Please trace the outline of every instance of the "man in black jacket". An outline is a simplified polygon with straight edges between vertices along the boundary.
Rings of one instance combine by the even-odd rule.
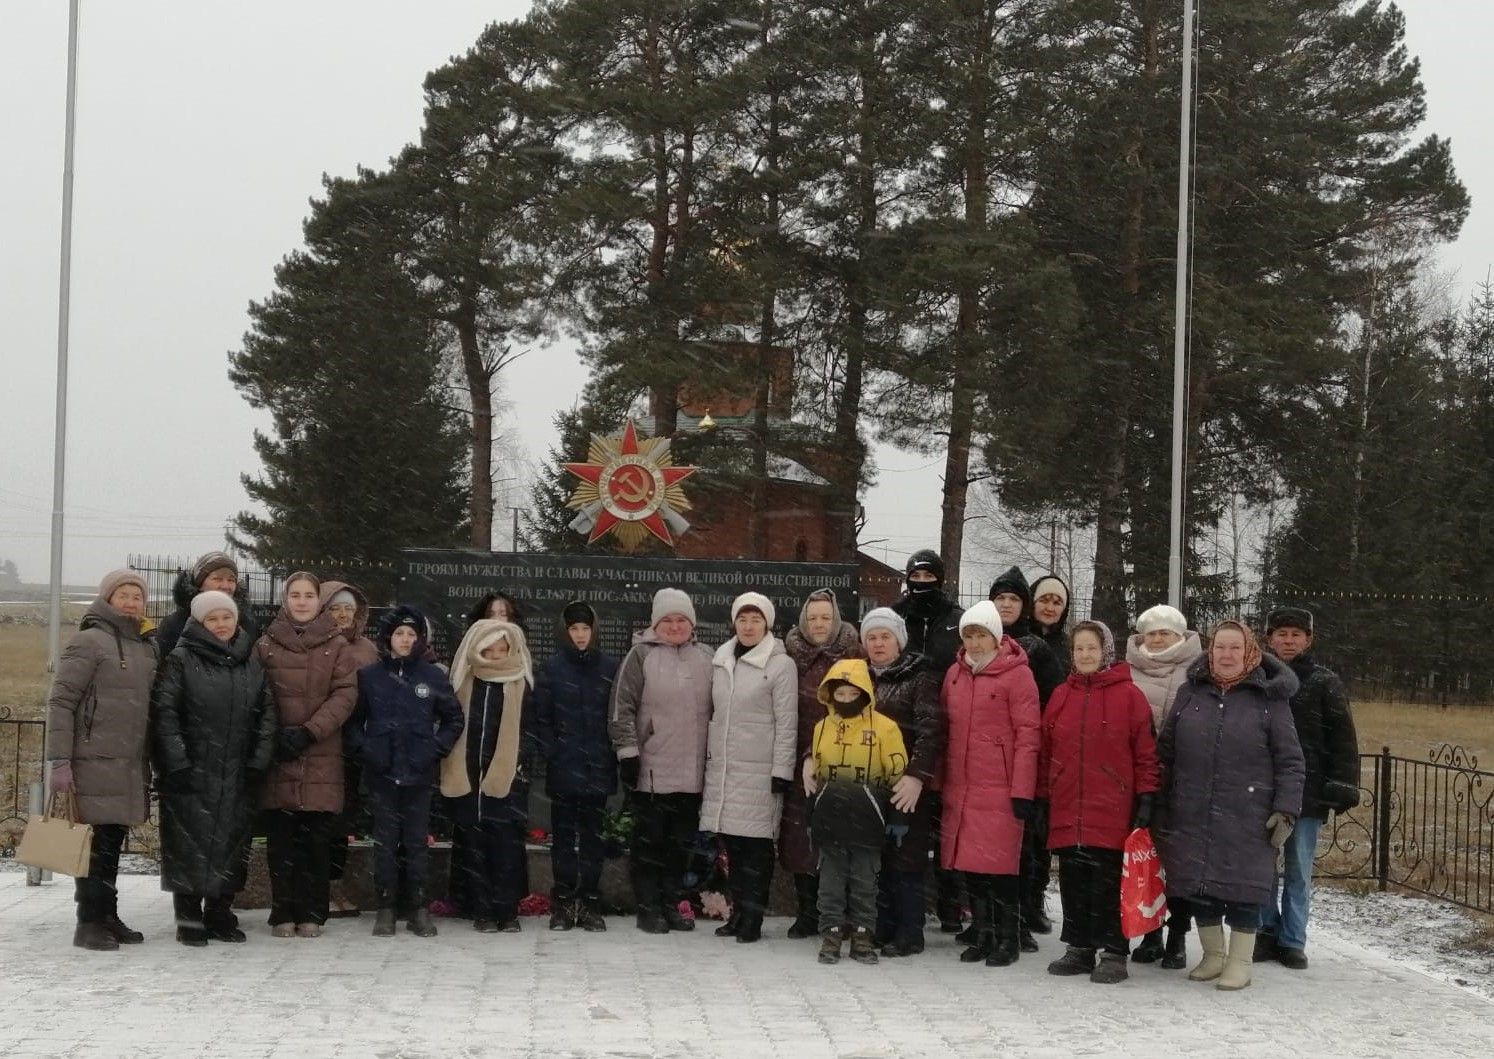
[[[1301,685],[1291,701],[1294,720],[1307,768],[1301,815],[1283,850],[1285,869],[1277,877],[1272,900],[1264,909],[1255,952],[1256,963],[1275,959],[1290,969],[1305,969],[1308,965],[1305,948],[1313,864],[1319,831],[1331,811],[1345,812],[1357,805],[1359,797],[1359,756],[1356,733],[1347,694],[1337,674],[1313,661],[1314,621],[1312,613],[1302,608],[1286,607],[1273,610],[1267,618],[1267,640],[1271,651],[1294,671]]]
[[[904,593],[891,609],[904,619],[907,629],[906,650],[927,657],[929,669],[936,675],[941,687],[945,676],[955,660],[961,645],[959,622],[964,608],[944,593],[945,565],[938,553],[928,548],[912,553],[906,562]],[[943,933],[958,933],[962,928],[963,892],[959,873],[935,866],[937,895],[936,908]],[[941,819],[936,800],[932,803],[933,821]]]
[[[913,553],[906,562],[904,593],[891,608],[905,620],[908,632],[907,649],[928,658],[931,669],[938,674],[941,681],[954,661],[961,646],[959,623],[964,608],[944,592],[945,567],[941,557],[934,550],[925,549]]]

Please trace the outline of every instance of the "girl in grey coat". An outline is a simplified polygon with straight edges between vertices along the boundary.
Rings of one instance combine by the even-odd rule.
[[[736,598],[731,609],[735,636],[718,649],[713,659],[712,704],[700,829],[720,835],[727,852],[732,916],[716,933],[721,936],[735,936],[740,943],[759,940],[773,871],[774,837],[778,831],[783,797],[795,776],[798,678],[795,665],[770,631],[775,617],[774,605],[764,596],[748,592]]]
[[[1224,621],[1214,628],[1208,652],[1193,664],[1160,736],[1158,756],[1163,770],[1164,819],[1158,829],[1159,851],[1167,870],[1167,894],[1187,899],[1197,922],[1205,959],[1189,973],[1190,980],[1217,981],[1220,990],[1248,987],[1261,906],[1269,899],[1278,851],[1289,836],[1301,809],[1305,767],[1289,704],[1298,682],[1290,668],[1261,652],[1251,632],[1239,621]],[[1224,922],[1232,928],[1226,956]]]

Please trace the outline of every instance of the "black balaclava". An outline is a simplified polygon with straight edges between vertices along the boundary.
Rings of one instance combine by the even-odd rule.
[[[921,609],[933,610],[943,602],[943,586],[945,578],[945,565],[938,553],[930,549],[922,549],[914,553],[908,558],[905,568],[905,589],[911,601]],[[912,574],[920,569],[934,574],[935,580],[930,582],[915,582],[911,580]]]

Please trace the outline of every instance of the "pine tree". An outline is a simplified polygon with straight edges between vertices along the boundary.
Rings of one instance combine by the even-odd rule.
[[[569,205],[565,190],[575,174],[562,142],[571,121],[550,87],[547,26],[542,17],[491,25],[467,54],[428,75],[425,84],[426,108],[420,143],[403,151],[389,173],[388,182],[410,268],[431,303],[433,317],[451,352],[452,374],[468,424],[471,493],[468,516],[471,545],[485,550],[492,545],[494,505],[495,390],[502,370],[548,331],[571,244],[564,239],[571,225],[561,219]]]
[[[1189,422],[1188,536],[1215,520],[1235,485],[1264,485],[1294,416],[1316,388],[1342,371],[1334,331],[1366,289],[1365,245],[1389,227],[1430,240],[1455,235],[1467,211],[1467,196],[1453,173],[1447,143],[1435,137],[1411,140],[1425,112],[1416,64],[1405,54],[1403,18],[1393,6],[1326,0],[1264,6],[1253,0],[1221,0],[1205,10],[1200,48]],[[1072,131],[1040,164],[1032,208],[1044,248],[1069,260],[1085,313],[1075,352],[1089,361],[1066,388],[1002,390],[999,404],[1012,411],[1025,406],[1059,421],[1084,409],[1086,459],[1030,447],[1015,464],[998,465],[1004,503],[1031,509],[1056,502],[1086,514],[1096,524],[1096,615],[1124,622],[1128,584],[1157,585],[1165,580],[1170,386],[1180,14],[1173,6],[1133,0],[1097,0],[1090,6],[1103,50],[1070,70]]]
[[[276,270],[276,292],[250,307],[251,327],[240,350],[230,355],[230,378],[252,406],[271,412],[273,430],[254,434],[263,472],[242,479],[249,497],[263,506],[266,513],[242,512],[235,520],[234,543],[266,564],[278,567],[309,566],[322,574],[350,577],[378,598],[387,598],[394,586],[394,565],[402,546],[451,546],[463,539],[467,490],[463,470],[464,441],[447,409],[441,364],[442,348],[426,299],[405,268],[377,179],[366,173],[356,181],[327,181],[327,198],[315,203],[306,227],[307,250],[292,253]]]

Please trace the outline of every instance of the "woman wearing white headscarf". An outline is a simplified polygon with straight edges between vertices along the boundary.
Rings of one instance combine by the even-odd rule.
[[[483,933],[519,931],[518,910],[526,876],[525,833],[528,821],[528,776],[537,748],[530,701],[534,682],[531,660],[524,633],[517,625],[498,619],[483,619],[472,624],[453,658],[452,680],[465,717],[464,731],[441,768],[441,794],[455,800],[456,823],[461,832],[462,867],[476,930]]]
[[[1126,657],[1134,681],[1146,697],[1151,709],[1154,734],[1159,734],[1180,688],[1186,681],[1188,668],[1203,652],[1199,633],[1188,629],[1185,616],[1175,608],[1162,603],[1143,612],[1137,620],[1137,633],[1128,639]],[[1183,969],[1186,965],[1186,936],[1191,926],[1191,915],[1185,898],[1171,898],[1169,902],[1166,943],[1164,947],[1162,928],[1149,933],[1130,958],[1136,963],[1159,963],[1163,969]]]

